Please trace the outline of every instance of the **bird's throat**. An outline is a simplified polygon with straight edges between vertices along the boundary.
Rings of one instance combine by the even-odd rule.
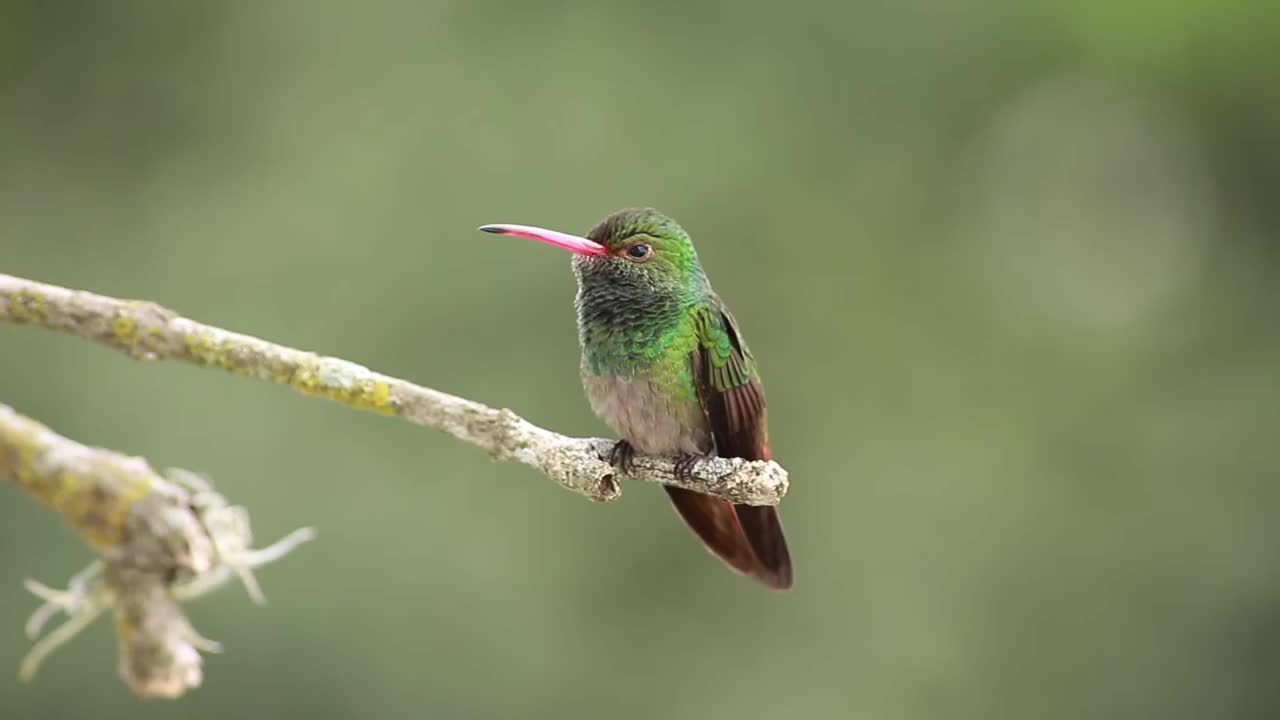
[[[585,369],[595,374],[614,374],[629,375],[644,371],[655,364],[667,361],[673,351],[688,352],[678,347],[685,332],[691,304],[677,294],[656,289],[641,282],[630,282],[613,277],[599,277],[592,274],[580,274],[577,300],[578,328]]]

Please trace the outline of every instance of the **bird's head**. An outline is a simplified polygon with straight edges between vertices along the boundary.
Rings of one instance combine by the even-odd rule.
[[[483,231],[529,238],[569,250],[575,254],[574,267],[580,274],[608,277],[623,282],[641,282],[655,289],[691,289],[705,285],[705,278],[689,235],[676,221],[651,208],[628,208],[612,213],[596,225],[583,237],[531,226],[502,224],[486,225],[478,228]]]

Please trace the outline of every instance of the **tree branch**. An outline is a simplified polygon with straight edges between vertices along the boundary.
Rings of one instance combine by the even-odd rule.
[[[497,409],[369,370],[355,363],[288,347],[196,322],[151,302],[122,300],[0,274],[0,320],[32,324],[100,342],[141,360],[177,360],[201,366],[217,366],[238,375],[288,385],[304,393],[333,399],[350,406],[398,416],[417,424],[441,430],[484,449],[497,459],[518,461],[535,468],[568,489],[600,502],[619,497],[618,471],[606,460],[613,443],[605,439],[568,437],[534,425],[506,409]],[[787,472],[776,463],[717,457],[697,464],[690,479],[676,476],[671,458],[637,457],[630,478],[668,484],[719,496],[736,503],[775,506],[787,491]]]
[[[63,514],[80,534],[99,551],[102,557],[72,579],[67,590],[56,590],[29,579],[26,587],[46,602],[29,620],[26,634],[35,640],[48,620],[61,611],[69,617],[64,624],[36,642],[21,667],[20,677],[30,680],[43,660],[105,611],[113,610],[119,643],[119,672],[134,692],[142,696],[176,697],[202,682],[200,651],[216,651],[219,645],[200,636],[185,617],[177,601],[202,595],[238,575],[255,601],[263,599],[251,569],[276,559],[315,534],[305,527],[263,551],[250,550],[251,535],[247,511],[228,504],[204,479],[181,470],[169,470],[170,480],[158,475],[144,459],[77,443],[0,404],[0,475],[11,477],[27,491]]]

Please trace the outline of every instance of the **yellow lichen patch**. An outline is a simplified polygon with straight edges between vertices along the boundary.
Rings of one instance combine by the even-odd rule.
[[[233,358],[234,344],[229,342],[216,342],[213,337],[203,333],[189,333],[183,339],[189,354],[196,363],[203,365],[211,365],[232,371],[237,371],[238,367]]]
[[[235,348],[234,344],[224,341],[217,344],[217,365],[222,369],[243,374],[245,373],[236,360],[234,352]]]
[[[29,486],[34,494],[65,516],[83,537],[95,547],[104,548],[117,544],[124,539],[126,519],[132,504],[146,494],[146,484],[132,481],[114,482],[101,476],[87,476],[67,471],[53,477],[41,478],[39,482]]]
[[[350,406],[386,414],[394,414],[395,410],[388,382],[373,377],[371,372],[356,364],[331,358],[316,358],[300,364],[293,374],[290,384],[305,394],[333,399]]]
[[[84,491],[85,480],[77,474],[67,471],[54,477],[48,478],[43,478],[39,488],[32,488],[41,498],[56,509],[67,511],[75,507],[80,500],[80,496]]]
[[[124,518],[128,505],[123,502],[118,489],[103,482],[101,478],[87,479],[69,472],[59,477],[61,487],[53,504],[73,525],[85,539],[97,548],[104,548],[120,542],[124,536]]]
[[[34,482],[38,479],[34,469],[34,460],[37,449],[36,434],[24,428],[10,428],[8,432],[0,432],[0,473],[9,475],[30,492],[39,495]]]
[[[136,322],[132,318],[125,315],[119,315],[112,320],[112,330],[114,339],[116,344],[125,347],[131,347],[135,345],[138,339],[138,330]]]
[[[25,452],[16,473],[20,482],[28,492],[65,516],[76,529],[93,545],[100,548],[108,547],[122,540],[124,533],[124,518],[111,511],[115,508],[108,504],[120,499],[119,494],[105,491],[93,480],[76,473],[65,471],[56,475],[43,475],[34,470],[32,453]]]
[[[146,497],[152,488],[150,479],[145,477],[138,477],[125,473],[117,474],[119,481],[116,485],[112,505],[99,507],[99,511],[107,527],[119,528],[122,533],[134,504]]]
[[[212,356],[214,351],[213,344],[210,338],[202,334],[196,333],[190,333],[184,336],[184,343],[188,353],[194,361],[199,364],[206,365],[213,364]]]
[[[390,387],[388,383],[381,381],[377,381],[373,383],[371,398],[373,405],[381,411],[390,414],[394,411],[394,407],[391,401]]]
[[[27,290],[20,290],[9,295],[9,314],[15,322],[22,323],[32,322],[37,323],[43,322],[47,316],[47,303],[43,296],[35,292]]]
[[[126,520],[131,507],[151,490],[151,479],[145,466],[135,471],[124,458],[87,459],[79,454],[54,451],[54,440],[59,439],[42,425],[11,414],[8,421],[0,426],[0,475],[12,476],[30,494],[59,512],[95,547],[104,548],[124,540]]]

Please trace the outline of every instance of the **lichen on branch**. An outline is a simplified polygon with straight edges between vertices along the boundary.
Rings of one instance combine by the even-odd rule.
[[[46,657],[109,609],[114,615],[119,645],[119,673],[134,692],[142,696],[176,697],[202,682],[201,651],[216,651],[219,645],[198,635],[183,613],[179,601],[203,594],[238,576],[254,600],[263,597],[251,570],[278,558],[315,534],[305,527],[264,550],[252,550],[248,512],[230,504],[201,477],[176,469],[161,477],[144,459],[80,444],[0,404],[0,475],[12,478],[24,489],[62,514],[101,556],[71,580],[66,590],[57,590],[28,579],[27,588],[45,602],[27,623],[27,635],[36,642],[21,666],[19,677],[30,680]],[[42,637],[38,637],[49,620],[61,613],[68,617],[65,623]]]
[[[201,366],[216,366],[242,376],[288,385],[305,394],[327,397],[357,408],[400,417],[420,425],[438,429],[486,450],[497,459],[518,461],[535,468],[568,489],[600,502],[620,496],[619,471],[607,461],[612,443],[604,439],[568,437],[534,425],[508,410],[498,409],[382,374],[348,361],[296,349],[193,321],[152,302],[123,300],[0,274],[0,321],[37,325],[105,344],[141,360],[177,360]],[[690,477],[677,475],[671,458],[638,457],[626,477],[677,486],[722,497],[738,504],[776,505],[787,491],[787,471],[774,462],[715,457],[696,464]]]

